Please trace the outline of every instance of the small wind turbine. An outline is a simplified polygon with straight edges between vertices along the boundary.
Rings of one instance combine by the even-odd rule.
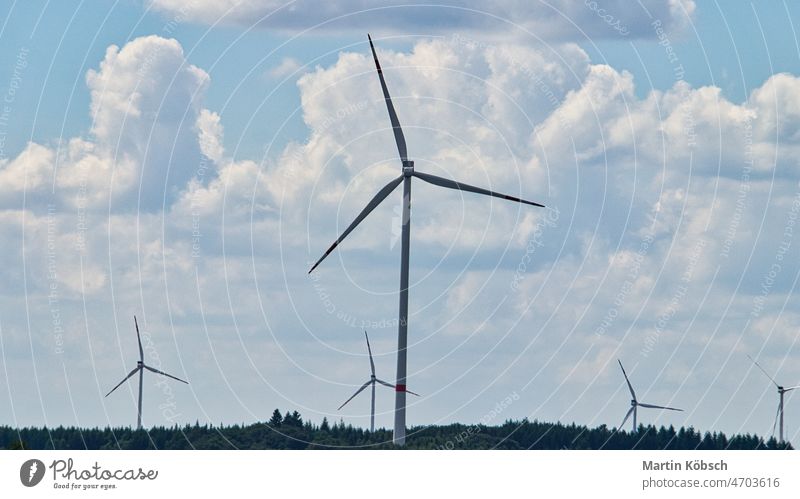
[[[401,256],[398,330],[398,350],[395,392],[395,413],[393,442],[397,445],[405,445],[406,419],[407,347],[408,317],[409,259],[410,248],[411,182],[412,177],[440,187],[490,196],[539,207],[544,205],[433,175],[415,171],[414,161],[409,160],[404,135],[391,99],[375,49],[370,36],[367,35],[379,78],[392,127],[402,167],[402,174],[390,182],[373,197],[355,219],[310,269],[310,273],[391,193],[402,183],[403,187],[402,209]]]
[[[657,409],[662,409],[682,412],[684,410],[675,408],[642,403],[638,401],[635,392],[619,359],[617,360],[621,368],[632,397],[631,402],[631,407],[626,414],[620,426],[621,429],[632,414],[633,415],[632,428],[634,432],[637,430],[637,411],[638,407]]]
[[[146,369],[152,372],[174,379],[183,383],[188,384],[188,382],[144,364],[144,358],[142,344],[137,321],[135,315],[134,317],[135,327],[136,329],[140,358],[137,362],[137,366],[118,384],[109,392],[104,396],[107,397],[126,381],[138,372],[139,374],[138,410],[137,417],[137,430],[142,428],[141,420],[142,408],[143,371]]]
[[[371,409],[370,432],[374,432],[375,404],[375,385],[378,383],[387,387],[394,389],[395,385],[386,382],[377,378],[375,372],[375,366],[367,333],[365,330],[365,335],[367,344],[370,363],[371,373],[370,379],[365,383],[348,399],[336,410],[341,410],[344,406],[354,398],[366,388],[371,385],[372,390],[371,391]],[[420,396],[419,395],[406,389],[406,392],[416,396]]]
[[[785,388],[777,383],[753,358],[747,355],[750,360],[774,383],[778,390],[779,396],[779,402],[775,421],[773,424],[773,428],[772,433],[774,437],[775,427],[779,419],[780,422],[779,427],[779,443],[784,443],[784,393],[800,388],[800,385]]]

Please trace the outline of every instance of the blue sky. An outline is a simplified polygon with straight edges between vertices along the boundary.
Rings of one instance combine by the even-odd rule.
[[[85,112],[90,98],[82,87],[85,72],[101,58],[108,44],[119,45],[143,35],[154,34],[177,38],[188,51],[187,61],[209,70],[213,67],[214,83],[205,96],[210,109],[225,110],[229,147],[239,145],[245,158],[263,153],[265,141],[272,140],[285,119],[290,118],[278,141],[302,138],[307,131],[296,114],[298,95],[295,84],[265,77],[266,71],[287,56],[307,65],[328,64],[337,57],[329,48],[363,43],[363,32],[313,34],[287,44],[288,36],[257,29],[246,31],[237,26],[210,27],[188,22],[169,24],[173,17],[144,8],[140,1],[117,1],[49,2],[41,0],[32,2],[13,2],[2,35],[10,43],[0,55],[0,77],[8,79],[18,49],[29,48],[35,61],[26,72],[27,82],[17,104],[39,113],[25,112],[16,118],[25,133],[14,134],[8,143],[18,152],[28,139],[45,140],[64,134],[75,135],[88,128],[92,117]],[[733,102],[743,101],[751,89],[776,72],[796,72],[800,58],[789,15],[796,15],[797,5],[760,5],[745,1],[727,2],[699,2],[693,29],[673,35],[671,40],[686,70],[686,81],[695,86],[718,85]],[[650,88],[667,89],[676,81],[670,66],[663,64],[665,50],[656,40],[645,38],[630,40],[617,38],[576,40],[595,62],[603,62],[632,73],[637,81],[637,92],[643,96]],[[253,117],[250,112],[254,97],[271,109]],[[244,116],[259,124],[246,132]],[[386,43],[391,48],[409,48],[409,43]]]
[[[792,21],[797,14],[797,6],[791,3],[765,4],[743,1],[727,2],[699,2],[692,29],[672,39],[676,51],[686,69],[686,80],[694,86],[711,85],[719,86],[727,97],[736,102],[743,101],[751,90],[773,74],[779,72],[796,72],[799,63],[797,42]],[[606,61],[612,66],[632,72],[643,85],[639,90],[644,93],[649,86],[643,82],[652,82],[653,87],[663,89],[674,83],[674,75],[663,63],[664,49],[657,41],[647,40],[628,43],[618,40],[602,40],[594,43],[580,43],[595,61]]]
[[[191,387],[145,384],[145,423],[263,421],[275,407],[296,409],[313,420],[342,418],[356,425],[369,424],[366,399],[335,410],[368,375],[362,330],[369,329],[381,378],[393,380],[398,257],[394,227],[399,199],[390,198],[309,278],[305,271],[375,192],[398,173],[391,132],[366,44],[366,29],[373,33],[413,158],[420,169],[543,202],[550,208],[536,211],[414,184],[409,388],[424,395],[409,410],[410,424],[479,420],[512,392],[520,396],[502,417],[617,425],[629,403],[615,360],[621,357],[645,401],[685,407],[685,414],[641,414],[643,421],[737,432],[769,432],[776,402],[766,379],[746,363],[749,353],[790,384],[800,380],[796,344],[800,310],[791,298],[800,272],[793,229],[800,205],[797,191],[800,144],[800,51],[794,33],[799,7],[782,3],[682,2],[552,2],[517,11],[515,2],[498,2],[486,13],[470,0],[449,2],[440,8],[391,6],[361,12],[349,1],[315,9],[308,4],[247,0],[226,13],[217,2],[197,0],[187,9],[173,1],[11,2],[0,33],[0,98],[9,96],[0,169],[0,248],[8,262],[2,271],[0,424],[131,424],[135,398],[131,387],[105,399],[103,394],[131,368],[136,356],[131,316],[136,313],[147,335],[149,359],[191,382]],[[800,404],[787,401],[787,433],[800,436]],[[378,425],[390,425],[392,399],[389,390],[379,398]],[[599,8],[628,31],[621,35],[597,12]]]

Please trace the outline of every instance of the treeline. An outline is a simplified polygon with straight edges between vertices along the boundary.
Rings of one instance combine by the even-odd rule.
[[[372,432],[339,422],[331,425],[325,418],[320,425],[305,421],[297,411],[282,413],[276,409],[268,422],[245,425],[216,426],[212,425],[193,425],[152,428],[138,431],[130,428],[82,428],[70,427],[17,429],[0,425],[0,449],[54,449],[58,450],[109,449],[313,449],[340,448],[388,449],[394,447],[391,443],[392,432],[383,428]],[[755,435],[738,435],[727,437],[721,433],[701,433],[691,428],[640,426],[637,432],[617,431],[602,425],[597,428],[524,420],[518,421],[509,420],[499,426],[453,424],[441,426],[423,426],[408,428],[406,447],[410,449],[608,449],[736,450],[777,449],[782,448],[774,438],[766,440]]]

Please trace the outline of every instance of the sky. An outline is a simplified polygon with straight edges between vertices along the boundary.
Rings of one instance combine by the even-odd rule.
[[[378,377],[394,382],[399,274],[399,191],[392,195],[310,276],[307,270],[377,191],[399,173],[400,164],[365,33],[372,33],[416,169],[544,203],[544,210],[413,183],[408,388],[421,395],[408,404],[408,425],[522,419],[618,426],[630,401],[617,360],[623,361],[641,402],[684,408],[684,412],[639,411],[640,422],[736,433],[771,434],[777,402],[775,386],[747,359],[750,355],[784,386],[800,385],[800,306],[792,299],[800,274],[796,229],[800,208],[800,48],[795,31],[800,10],[795,4],[675,0],[507,2],[381,2],[343,1],[324,7],[312,2],[135,0],[42,2],[4,2],[0,30],[0,295],[0,423],[16,426],[118,426],[135,424],[136,383],[103,396],[136,365],[135,314],[140,321],[148,364],[189,381],[188,386],[145,375],[143,424],[244,423],[267,420],[275,408],[298,410],[306,418],[369,426],[368,393],[337,409],[370,375],[363,330],[370,334]],[[786,432],[789,440],[800,438],[800,397],[786,398]],[[378,389],[376,425],[391,427],[394,393]],[[511,395],[513,402],[497,414],[496,405]]]

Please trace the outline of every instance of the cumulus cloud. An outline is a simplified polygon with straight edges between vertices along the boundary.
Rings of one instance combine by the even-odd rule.
[[[666,30],[680,30],[690,21],[695,9],[694,0],[646,0],[634,6],[622,0],[588,0],[581,2],[562,0],[547,2],[519,2],[511,0],[496,1],[489,4],[472,0],[456,0],[434,5],[427,2],[386,0],[378,2],[367,2],[360,0],[331,3],[323,5],[309,0],[290,2],[279,0],[228,0],[224,1],[200,0],[187,4],[179,0],[150,0],[151,7],[174,17],[211,25],[220,23],[288,30],[348,30],[359,29],[385,32],[403,32],[450,33],[454,30],[480,30],[485,34],[493,33],[499,36],[533,36],[543,39],[578,39],[604,37],[654,37],[649,25],[657,19]]]
[[[303,65],[296,59],[291,57],[284,57],[279,64],[268,70],[267,75],[273,79],[281,79],[296,73]]]
[[[89,70],[85,79],[91,95],[92,126],[86,139],[77,137],[54,144],[31,144],[17,157],[2,165],[0,195],[9,207],[17,203],[23,190],[32,200],[43,199],[70,206],[97,207],[111,203],[114,209],[155,210],[172,202],[190,179],[196,177],[197,166],[204,156],[218,157],[219,147],[214,115],[203,111],[199,105],[210,78],[204,71],[186,62],[182,48],[176,40],[148,36],[135,39],[121,48],[114,45],[108,47],[98,69]],[[197,128],[203,132],[198,140]]]
[[[46,184],[52,173],[53,151],[36,143],[29,143],[23,152],[12,160],[5,159],[0,162],[0,182],[3,186],[4,194],[19,193],[23,192],[26,188],[34,190]]]
[[[797,179],[791,152],[794,146],[791,92],[799,83],[793,75],[775,75],[753,91],[747,102],[731,102],[716,87],[693,87],[681,81],[665,91],[654,90],[639,98],[632,75],[591,61],[575,46],[562,46],[557,54],[500,45],[487,46],[455,38],[417,43],[409,53],[379,52],[412,155],[419,168],[512,192],[526,194],[559,209],[559,223],[544,227],[544,246],[529,243],[544,224],[540,214],[521,219],[514,207],[419,186],[414,190],[413,252],[419,260],[413,273],[415,303],[414,327],[429,351],[416,353],[434,362],[438,355],[453,355],[444,345],[458,345],[462,354],[489,347],[498,366],[508,361],[546,371],[548,358],[519,356],[534,344],[549,355],[555,351],[586,361],[561,375],[573,382],[614,382],[597,374],[616,356],[630,358],[658,380],[657,366],[674,351],[682,365],[662,375],[681,385],[698,354],[718,372],[726,372],[728,358],[762,341],[745,332],[746,317],[783,300],[798,265],[780,260],[782,271],[763,298],[764,282],[772,283],[769,262],[779,258],[779,243],[791,218]],[[309,206],[309,258],[317,257],[312,248],[324,249],[378,187],[395,173],[394,145],[377,85],[351,75],[372,77],[369,57],[343,53],[335,64],[306,75],[299,81],[306,123],[312,131],[308,143],[291,145],[273,171],[286,174],[268,183],[283,204]],[[376,260],[392,259],[390,230],[394,207],[390,201],[382,214],[376,211],[327,264],[326,289],[345,289],[357,299],[340,298],[336,306],[357,317],[368,292],[389,292],[395,283],[375,284]],[[533,253],[517,292],[511,288],[524,251]],[[323,311],[323,302],[307,295],[305,305]],[[502,371],[487,366],[482,374],[493,380]],[[510,63],[515,60],[532,61],[530,72]],[[289,283],[290,292],[303,296],[303,284]],[[712,334],[721,322],[737,324]],[[370,311],[391,318],[394,310]]]
[[[438,397],[422,401],[414,413],[427,422],[451,417],[448,407],[462,407],[476,387],[504,395],[530,379],[532,389],[559,386],[559,400],[520,403],[518,417],[534,413],[548,419],[594,415],[620,380],[606,370],[620,356],[640,378],[701,394],[705,386],[686,377],[691,368],[702,374],[730,372],[730,357],[758,348],[767,337],[792,346],[791,329],[800,313],[789,299],[799,268],[784,248],[795,245],[793,227],[800,212],[796,167],[799,80],[791,74],[773,75],[742,102],[731,102],[715,87],[693,87],[681,81],[665,91],[638,92],[632,75],[594,62],[574,43],[540,47],[477,43],[462,35],[416,42],[409,51],[378,50],[412,156],[419,169],[547,203],[550,212],[415,183],[412,230],[412,380]],[[343,51],[335,62],[304,74],[297,81],[308,137],[263,160],[232,158],[223,146],[224,127],[220,115],[203,107],[202,97],[211,77],[186,63],[178,42],[150,37],[110,50],[88,78],[96,120],[88,136],[53,145],[30,144],[17,157],[0,163],[4,255],[14,262],[58,263],[55,277],[44,271],[23,280],[17,264],[3,268],[9,307],[19,308],[26,288],[36,328],[50,330],[49,286],[55,281],[65,317],[82,318],[80,295],[89,293],[98,307],[89,326],[93,332],[144,308],[165,357],[182,352],[190,379],[217,359],[221,373],[206,378],[200,401],[183,399],[187,413],[250,419],[286,403],[324,413],[337,396],[305,397],[353,362],[345,353],[362,354],[361,329],[369,326],[381,363],[392,353],[396,312],[398,191],[376,210],[311,278],[305,271],[380,187],[399,174],[399,163],[381,92],[369,53]],[[93,339],[92,348],[106,356],[98,368],[112,371],[136,346],[122,334]],[[147,210],[87,210],[134,195],[156,185],[159,195]],[[55,177],[56,195],[66,208],[45,210]],[[19,212],[21,193],[44,202]],[[159,73],[140,82],[136,74],[143,66]],[[778,350],[765,349],[766,362],[781,363]],[[260,394],[231,393],[229,382]],[[275,389],[265,403],[260,383]],[[463,418],[474,421],[482,412],[474,407]],[[705,428],[719,412],[700,421],[689,422]],[[172,202],[161,210],[164,193],[174,193]],[[37,348],[47,348],[49,337],[37,337]],[[584,394],[588,382],[604,387]],[[170,165],[151,174],[141,168]],[[458,381],[471,390],[450,389]]]
[[[213,161],[218,162],[222,161],[224,151],[222,143],[222,139],[223,129],[221,124],[219,115],[206,109],[202,109],[197,118],[196,125],[199,136],[198,138],[201,151],[207,158]]]

